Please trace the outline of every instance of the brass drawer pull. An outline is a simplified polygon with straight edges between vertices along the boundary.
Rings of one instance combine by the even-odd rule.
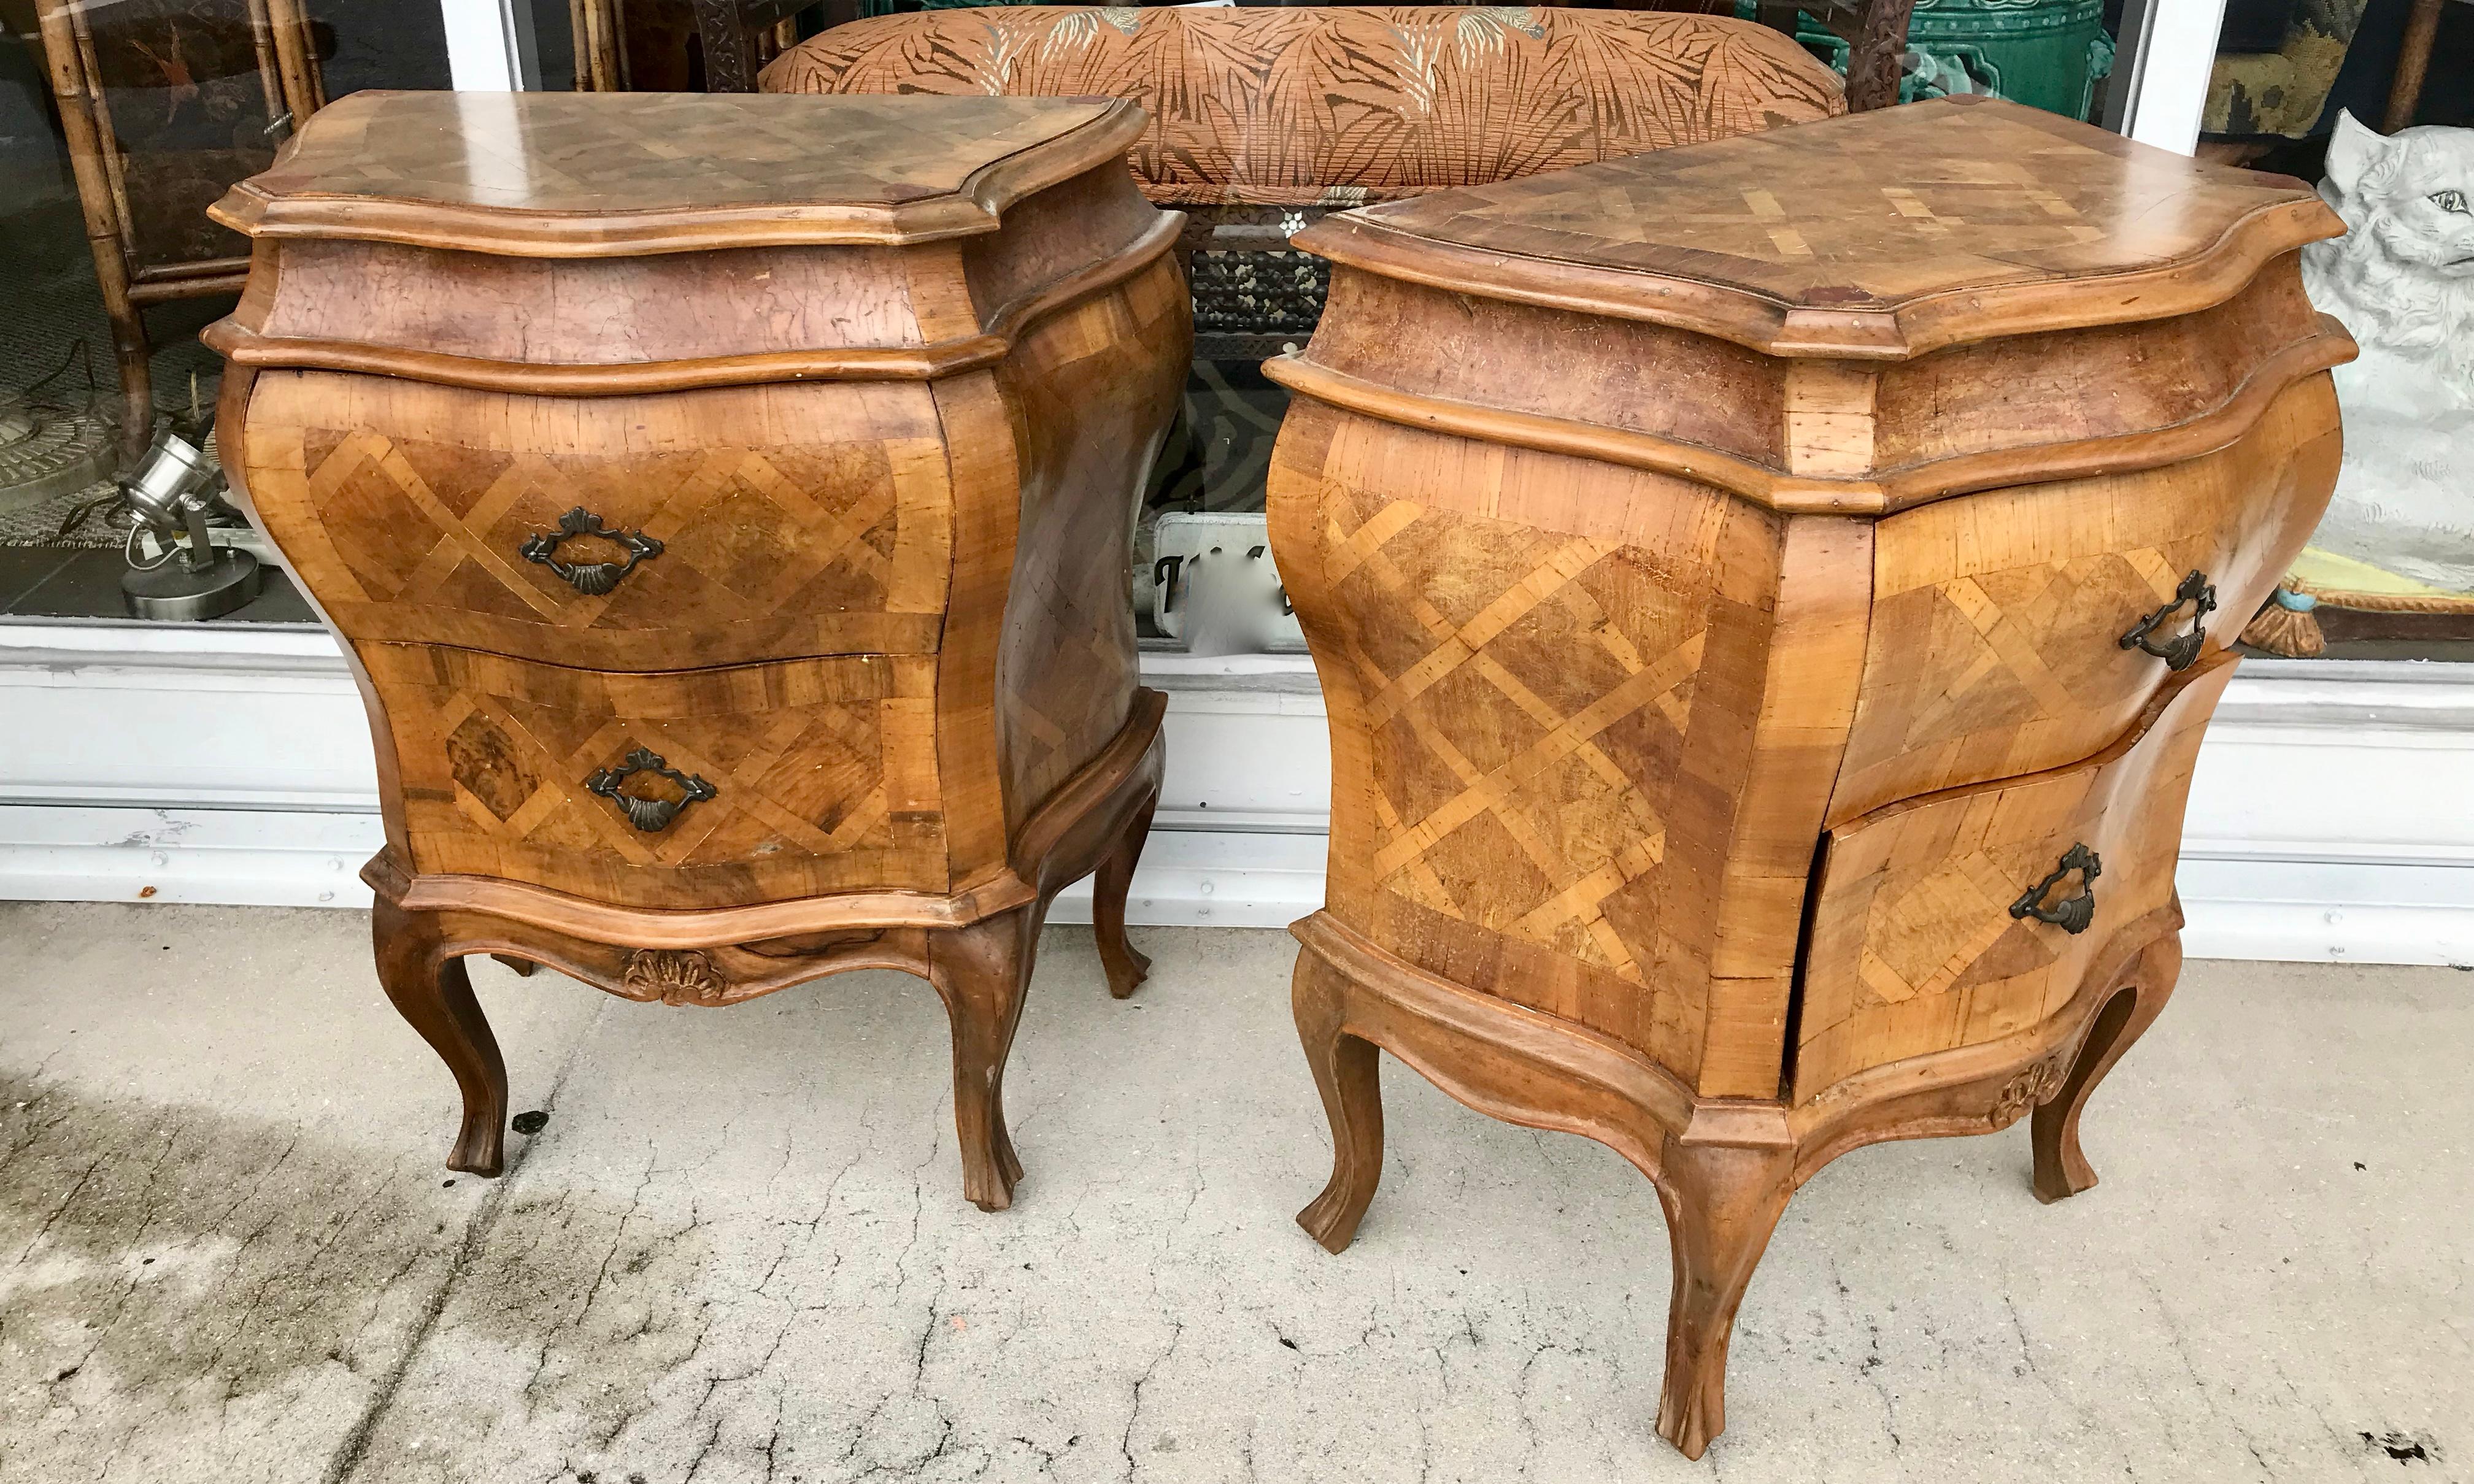
[[[2092,882],[2101,873],[2100,857],[2082,843],[2074,843],[2061,858],[2055,869],[2023,894],[2008,910],[2014,919],[2031,918],[2061,927],[2074,937],[2090,927],[2096,906]],[[2058,901],[2050,907],[2043,905],[2044,896],[2074,871],[2081,872],[2081,894]]]
[[[580,594],[593,596],[607,594],[643,560],[663,553],[663,542],[637,532],[608,530],[599,517],[578,505],[561,517],[556,533],[536,533],[525,541],[518,553],[528,561],[546,566]],[[608,540],[627,550],[625,563],[562,563],[555,558],[560,543],[575,535]]]
[[[2166,661],[2171,671],[2186,670],[2198,658],[2205,642],[2204,621],[2217,606],[2216,590],[2202,572],[2195,569],[2185,576],[2171,600],[2142,618],[2118,643],[2122,649],[2136,648]],[[2185,604],[2193,606],[2191,629],[2160,645],[2149,636]]]
[[[596,769],[584,783],[587,791],[613,800],[638,830],[650,833],[666,829],[688,805],[717,796],[717,788],[700,776],[685,774],[668,767],[662,757],[641,746],[628,753],[620,767]],[[649,798],[628,794],[621,790],[626,779],[639,771],[652,772],[675,784],[685,795],[677,800]]]

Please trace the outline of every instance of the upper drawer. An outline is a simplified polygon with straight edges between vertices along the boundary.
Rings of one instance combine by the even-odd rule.
[[[237,459],[259,524],[346,636],[361,641],[433,643],[601,670],[665,670],[818,655],[935,651],[950,567],[951,484],[935,408],[926,383],[793,383],[571,400],[511,395],[334,372],[268,370],[255,377]]]
[[[2236,662],[2220,651],[2202,658],[2148,709],[2142,726],[2086,764],[2000,785],[1960,790],[1894,805],[1831,832],[1826,843],[1796,1025],[1794,1096],[1799,1104],[1869,1068],[1999,1039],[2042,1023],[2067,1006],[2091,973],[2111,968],[2099,957],[2141,946],[2116,941],[2122,930],[2171,904],[2188,787],[2202,733]]]
[[[1828,817],[1843,823],[1892,801],[1944,789],[2039,771],[2083,759],[2123,732],[2170,672],[2169,661],[2122,642],[2148,615],[2172,607],[2147,633],[2158,648],[2190,632],[2195,602],[2173,606],[2186,581],[2212,591],[2214,606],[2202,622],[2209,648],[2231,643],[2300,549],[2332,491],[2341,450],[2337,402],[2323,372],[2290,386],[2240,441],[2208,456],[2145,472],[2003,489],[1929,503],[1882,519],[1876,527],[1875,583],[1860,697]]]

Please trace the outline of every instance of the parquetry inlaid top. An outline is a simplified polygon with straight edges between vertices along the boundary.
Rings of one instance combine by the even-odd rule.
[[[372,91],[352,95],[317,113],[276,167],[235,187],[211,211],[218,220],[253,235],[350,237],[530,255],[617,255],[700,247],[827,242],[906,242],[991,231],[1009,202],[1120,156],[1144,127],[1140,109],[1105,99]]]
[[[1342,262],[1497,297],[1552,303],[1698,328],[1772,353],[1899,357],[1986,336],[2165,317],[2222,302],[2271,256],[2343,230],[2335,215],[2299,181],[2209,165],[2023,106],[1968,96],[1755,134],[1366,208],[1320,223],[1298,244]]]

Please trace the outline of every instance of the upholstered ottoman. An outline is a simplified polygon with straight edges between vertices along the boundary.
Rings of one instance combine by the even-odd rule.
[[[1200,357],[1259,360],[1312,333],[1329,274],[1319,258],[1287,251],[1285,238],[1329,210],[1486,182],[1825,117],[1843,110],[1839,79],[1788,37],[1757,24],[1692,13],[1502,7],[1160,8],[1008,6],[881,16],[836,27],[786,53],[761,73],[760,88],[779,92],[1119,97],[1140,104],[1152,120],[1128,156],[1137,182],[1154,204],[1184,208]]]

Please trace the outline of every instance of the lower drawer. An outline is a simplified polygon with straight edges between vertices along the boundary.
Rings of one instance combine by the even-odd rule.
[[[358,650],[383,705],[415,869],[516,880],[619,906],[666,909],[724,906],[862,889],[947,890],[948,874],[935,743],[934,656],[857,655],[673,672],[606,674],[434,645],[366,645]]]
[[[1865,1069],[1997,1039],[2038,1024],[2071,1001],[2116,932],[2171,902],[2186,798],[2198,743],[2236,661],[2219,650],[2171,681],[2121,741],[2079,766],[1927,795],[1878,809],[1829,835],[1797,1017],[1793,1097],[1800,1104]]]

